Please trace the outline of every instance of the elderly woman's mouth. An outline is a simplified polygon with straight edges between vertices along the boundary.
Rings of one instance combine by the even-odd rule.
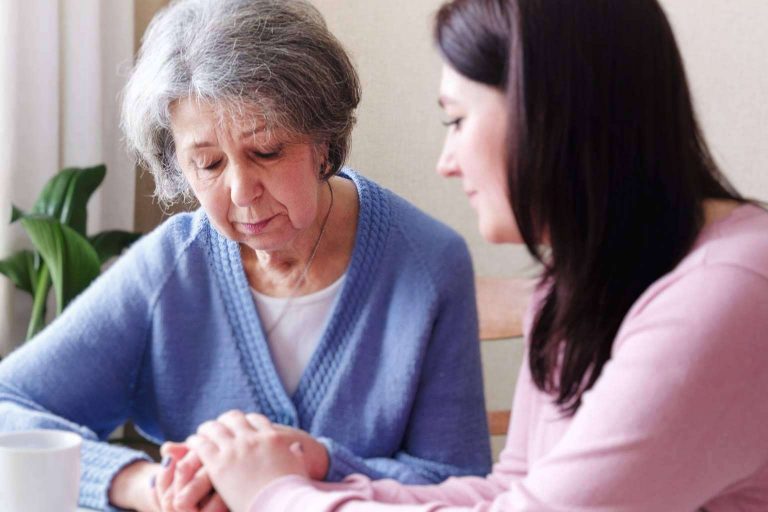
[[[255,222],[247,222],[233,221],[233,224],[238,231],[245,234],[249,234],[253,235],[261,233],[271,222],[278,215],[274,215],[270,217],[261,221]]]

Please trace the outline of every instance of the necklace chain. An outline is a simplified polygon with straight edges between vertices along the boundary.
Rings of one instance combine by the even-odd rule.
[[[328,220],[334,203],[334,196],[333,189],[329,181],[327,182],[330,193],[330,204],[322,222],[321,229],[308,259],[301,273],[298,277],[289,295],[277,318],[273,323],[266,331],[268,337],[280,323],[290,308],[292,301],[301,285],[305,282],[310,268],[318,250],[321,241],[326,229]]]

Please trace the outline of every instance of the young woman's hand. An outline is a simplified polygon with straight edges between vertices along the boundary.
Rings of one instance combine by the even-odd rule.
[[[302,440],[318,443],[308,435],[294,429],[278,428],[263,416],[255,414],[246,415],[239,411],[232,411],[220,416],[218,420],[203,423],[196,434],[187,439],[186,443],[200,459],[214,486],[232,512],[246,512],[249,505],[258,492],[274,480],[287,475],[297,475],[309,477]]]

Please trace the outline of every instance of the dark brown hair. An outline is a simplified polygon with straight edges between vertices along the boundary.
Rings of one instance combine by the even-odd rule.
[[[469,79],[506,90],[508,99],[509,135],[508,184],[513,213],[530,254],[543,265],[542,285],[545,294],[530,334],[530,368],[536,387],[554,395],[556,404],[568,415],[578,410],[582,394],[594,384],[610,357],[614,338],[630,307],[650,284],[673,269],[691,248],[704,222],[704,199],[743,199],[718,171],[703,138],[695,116],[682,60],[670,26],[657,0],[454,0],[442,6],[436,17],[435,39],[447,63]]]

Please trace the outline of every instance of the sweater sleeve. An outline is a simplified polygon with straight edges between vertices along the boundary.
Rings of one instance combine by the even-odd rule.
[[[573,511],[673,512],[698,509],[724,489],[755,474],[768,460],[768,446],[764,441],[764,426],[768,420],[768,404],[763,393],[768,387],[768,352],[765,347],[765,334],[768,330],[768,283],[765,277],[743,268],[727,265],[715,265],[696,269],[668,284],[628,317],[615,342],[613,357],[592,389],[584,395],[582,405],[565,434],[552,451],[529,468],[527,475],[492,497],[479,497],[473,505],[453,498],[445,491],[453,484],[447,481],[426,505],[376,504],[378,485],[361,478],[329,488],[293,476],[275,481],[256,497],[251,510],[375,512],[393,510],[428,512],[457,510],[521,512]],[[388,502],[413,503],[409,489],[401,486],[401,499],[390,489]],[[421,500],[430,498],[424,491]]]
[[[400,450],[391,457],[362,458],[335,441],[327,438],[322,439],[328,450],[330,463],[327,481],[339,481],[352,473],[361,473],[376,479],[391,478],[407,484],[434,484],[456,475],[486,475],[490,469],[491,455],[485,407],[479,346],[473,270],[469,253],[463,241],[457,237],[444,257],[450,272],[450,278],[445,278],[443,287],[438,292],[437,310],[421,365],[421,374]]]
[[[146,342],[150,291],[158,286],[140,256],[142,241],[131,249],[68,306],[63,313],[37,336],[16,350],[0,364],[0,432],[36,428],[72,430],[83,436],[80,502],[82,506],[102,510],[108,508],[108,490],[113,478],[120,469],[135,461],[149,458],[141,452],[107,443],[108,435],[130,417],[134,387]]]

